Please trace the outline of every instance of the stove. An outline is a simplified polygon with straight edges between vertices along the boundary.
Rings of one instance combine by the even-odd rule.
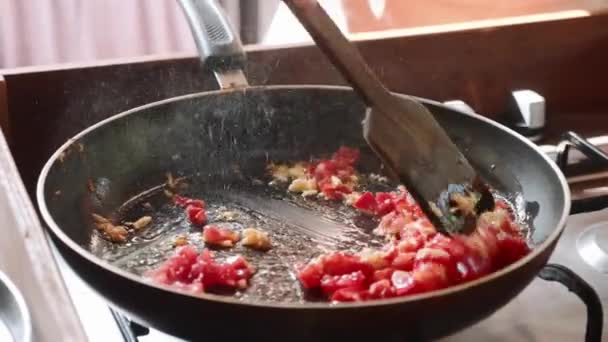
[[[558,282],[537,278],[517,297],[490,317],[463,331],[440,341],[445,342],[474,341],[584,341],[586,330],[602,336],[601,340],[608,340],[608,324],[603,322],[601,307],[608,308],[608,172],[602,171],[606,165],[602,160],[608,151],[608,136],[583,139],[569,131],[560,144],[540,146],[542,150],[559,163],[564,170],[573,193],[573,209],[565,230],[550,260],[550,264],[565,265],[597,291],[601,305],[598,315],[598,297],[590,296],[576,279],[567,279],[573,292]],[[120,341],[135,342],[184,341],[155,330],[140,326],[114,310],[75,275],[58,253],[54,251],[67,287],[86,332],[91,342]],[[588,306],[577,296],[576,291],[587,297],[588,304],[597,304]],[[584,144],[591,144],[594,148],[585,150]],[[589,167],[589,160],[593,161],[597,168]],[[592,152],[600,155],[585,158]],[[552,275],[545,273],[542,277],[546,279]]]

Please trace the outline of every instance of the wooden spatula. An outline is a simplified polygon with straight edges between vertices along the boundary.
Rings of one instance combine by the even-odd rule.
[[[462,233],[469,233],[475,229],[477,216],[482,212],[493,208],[494,201],[488,188],[457,147],[427,109],[412,97],[393,95],[385,88],[365,62],[355,46],[350,43],[316,0],[283,0],[313,38],[317,45],[339,70],[369,106],[363,126],[364,136],[370,146],[381,159],[392,175],[405,185],[431,221],[439,231],[447,234]]]

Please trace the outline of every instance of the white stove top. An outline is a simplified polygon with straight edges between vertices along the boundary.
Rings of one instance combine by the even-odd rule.
[[[586,308],[580,299],[559,283],[545,281],[538,278],[516,298],[489,318],[457,334],[441,340],[442,342],[487,341],[531,342],[544,341],[550,342],[561,341],[584,341],[586,321]],[[608,274],[601,273],[590,266],[581,258],[576,246],[577,239],[587,228],[593,225],[601,231],[608,231],[608,209],[600,211],[571,216],[567,227],[550,261],[567,266],[592,285],[600,296],[604,308],[608,308]],[[105,301],[97,295],[70,270],[57,254],[63,275],[88,336],[91,342],[125,341]],[[180,340],[161,333],[152,329],[150,334],[139,338],[139,342],[176,342]],[[603,339],[608,340],[608,325],[604,323]],[[608,257],[608,244],[603,247]]]

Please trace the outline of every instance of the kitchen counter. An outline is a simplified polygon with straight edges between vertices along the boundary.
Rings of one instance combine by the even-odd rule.
[[[41,228],[39,219],[20,179],[14,162],[2,133],[0,131],[0,231],[3,235],[0,239],[0,269],[12,280],[23,295],[29,309],[33,324],[33,342],[84,341],[85,335],[70,299],[65,290],[65,286],[52,257],[50,248],[44,232]]]

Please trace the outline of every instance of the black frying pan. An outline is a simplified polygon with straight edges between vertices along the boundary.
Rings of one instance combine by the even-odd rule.
[[[227,339],[320,340],[347,337],[399,340],[436,338],[457,331],[493,313],[520,292],[546,264],[563,229],[570,206],[569,188],[558,168],[532,144],[514,132],[484,117],[462,113],[428,100],[422,100],[453,139],[496,190],[513,202],[520,219],[530,227],[530,243],[535,247],[528,256],[502,270],[472,282],[434,292],[404,298],[335,305],[304,300],[295,281],[290,276],[294,262],[303,261],[326,248],[357,248],[373,242],[364,222],[357,221],[349,211],[306,203],[254,180],[266,180],[265,167],[269,161],[299,160],[328,155],[342,145],[361,148],[360,171],[379,171],[381,166],[362,138],[361,123],[366,107],[350,88],[329,86],[248,86],[240,70],[245,56],[214,1],[184,1],[198,39],[199,48],[218,77],[222,90],[176,97],[133,109],[96,124],[69,140],[52,156],[40,174],[37,193],[40,210],[63,257],[80,276],[111,303],[136,321],[178,336],[191,339]],[[243,253],[258,269],[252,287],[238,297],[213,294],[192,295],[146,281],[140,275],[173,253],[172,242],[178,234],[188,233],[193,241],[200,241],[200,233],[191,229],[182,212],[169,203],[163,193],[167,171],[175,177],[187,177],[190,184],[184,194],[203,198],[209,203],[211,219],[222,205],[240,212],[241,226],[256,224],[271,232],[277,246],[266,254],[238,249],[218,254]],[[126,244],[116,245],[101,238],[89,218],[92,211],[126,221],[148,213],[154,222]]]

